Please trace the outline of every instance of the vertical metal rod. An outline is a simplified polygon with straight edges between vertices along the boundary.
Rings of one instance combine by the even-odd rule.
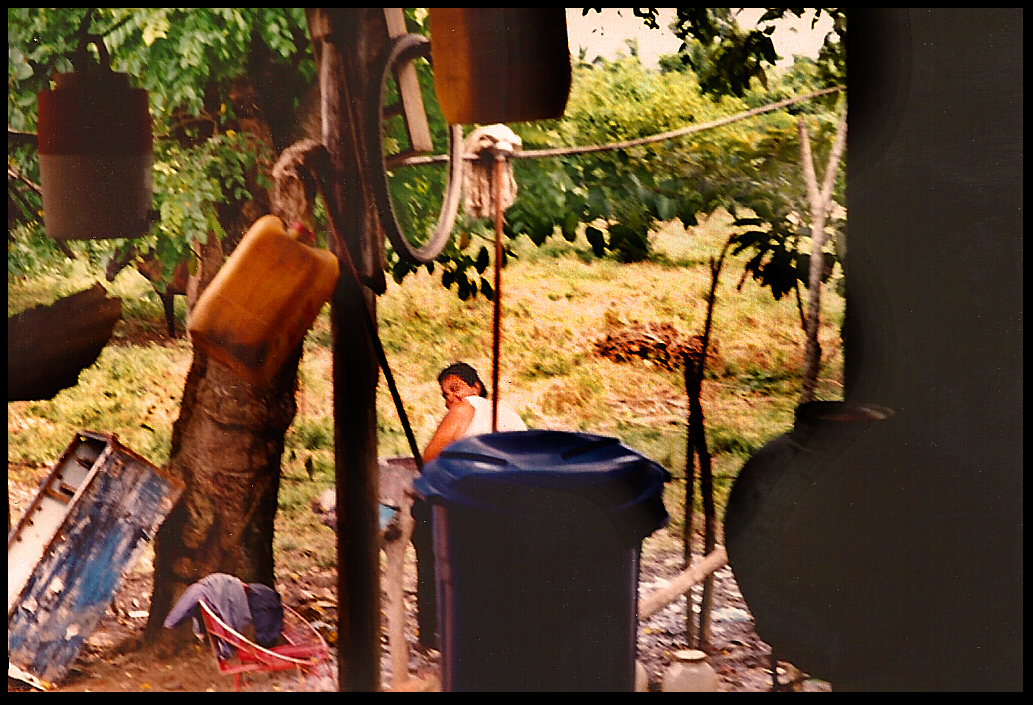
[[[694,435],[691,423],[692,419],[692,403],[693,393],[696,388],[695,381],[696,376],[695,365],[691,355],[684,355],[684,378],[690,412],[690,417],[686,424],[685,499],[683,537],[683,571],[692,565],[692,547],[694,516],[695,477],[695,452]],[[686,645],[690,648],[696,648],[696,629],[693,592],[690,590],[685,593],[686,599],[685,635]]]
[[[492,383],[492,433],[497,431],[499,389],[500,332],[501,324],[501,282],[503,211],[501,195],[502,191],[501,185],[504,174],[505,158],[502,154],[496,153],[493,176],[493,199],[495,210],[495,260],[494,265],[493,360]]]

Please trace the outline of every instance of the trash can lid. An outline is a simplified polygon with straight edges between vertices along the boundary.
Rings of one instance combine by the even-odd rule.
[[[660,465],[622,444],[619,439],[577,432],[530,430],[487,434],[464,438],[452,443],[434,460],[427,464],[412,486],[422,499],[449,507],[463,507],[491,511],[503,511],[512,505],[504,501],[513,488],[530,487],[574,493],[590,499],[604,512],[619,520],[619,515],[634,515],[634,524],[647,534],[666,523],[668,516],[661,499],[664,484],[671,479],[670,473]]]

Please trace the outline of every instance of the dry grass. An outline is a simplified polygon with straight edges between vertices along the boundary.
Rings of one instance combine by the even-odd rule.
[[[675,222],[654,235],[655,260],[631,266],[594,258],[583,238],[569,244],[558,237],[539,249],[528,242],[514,243],[517,256],[503,272],[503,337],[500,371],[501,398],[533,427],[578,430],[611,435],[665,465],[677,477],[684,477],[686,400],[682,375],[645,362],[617,363],[595,356],[592,341],[615,326],[637,322],[669,322],[685,335],[702,333],[710,282],[707,258],[716,255],[729,233],[728,217],[716,216],[687,232]],[[163,327],[160,305],[143,280],[122,274],[111,287],[124,301],[125,319],[98,363],[83,373],[80,384],[49,401],[8,403],[9,476],[19,483],[34,484],[80,428],[113,431],[130,447],[159,464],[164,463],[192,350],[185,340],[136,343]],[[804,341],[794,299],[776,302],[750,279],[737,291],[745,256],[727,261],[721,279],[712,335],[719,355],[703,386],[703,401],[720,505],[744,459],[764,442],[789,427],[799,388]],[[423,269],[399,285],[392,283],[377,303],[381,336],[419,445],[427,443],[444,410],[435,376],[442,367],[458,358],[473,364],[490,386],[492,304],[484,299],[462,302]],[[297,419],[288,433],[277,547],[304,562],[326,563],[333,542],[306,543],[306,537],[324,534],[307,513],[307,502],[333,482],[330,319],[325,308],[308,336],[301,368]],[[30,282],[9,280],[9,313],[84,288],[101,278],[100,273],[77,267]],[[824,291],[821,342],[825,354],[818,398],[841,398],[842,359],[839,332],[844,303],[830,286]],[[386,383],[377,391],[381,456],[410,454]],[[684,491],[678,482],[670,484],[666,499],[677,531]]]

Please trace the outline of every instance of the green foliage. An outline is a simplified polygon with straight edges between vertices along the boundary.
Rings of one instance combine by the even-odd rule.
[[[102,352],[96,363],[81,373],[78,385],[60,392],[49,400],[28,402],[18,406],[24,416],[35,419],[34,425],[27,429],[29,436],[12,438],[9,427],[9,439],[14,457],[33,465],[44,466],[57,457],[75,433],[82,429],[101,431],[117,429],[120,440],[156,465],[163,465],[168,458],[172,420],[178,411],[182,391],[171,382],[183,369],[182,349],[152,346],[140,348],[108,345]]]
[[[150,92],[155,130],[155,208],[162,214],[149,236],[135,243],[143,254],[156,253],[167,276],[189,253],[190,242],[222,235],[218,207],[241,202],[252,196],[246,175],[263,171],[273,156],[235,127],[233,81],[246,76],[257,53],[268,55],[292,78],[282,88],[288,94],[314,75],[303,10],[295,8],[137,9],[13,8],[9,10],[9,127],[31,133],[35,126],[35,95],[54,70],[70,71],[83,30],[102,35],[114,66]],[[709,131],[632,148],[565,157],[514,161],[519,196],[505,216],[506,257],[514,256],[513,240],[524,235],[539,247],[556,232],[569,243],[583,233],[591,250],[583,256],[635,263],[651,257],[650,233],[674,218],[689,228],[720,207],[740,216],[747,231],[734,244],[753,253],[750,272],[779,299],[801,278],[803,191],[793,114],[809,117],[818,162],[827,152],[835,122],[830,106],[814,103]],[[801,62],[783,77],[769,78],[762,67],[773,62],[768,26],[752,32],[741,32],[728,10],[680,9],[676,30],[685,42],[681,59],[665,59],[663,73],[645,71],[633,51],[625,60],[577,66],[566,114],[561,120],[514,125],[527,149],[601,144],[630,140],[711,120],[821,86],[840,64],[835,51],[845,31],[841,11],[824,9],[837,23],[818,62]],[[9,213],[9,273],[25,272],[57,260],[55,246],[43,237],[39,198],[30,185],[39,182],[34,151],[26,140],[9,141]],[[495,296],[487,271],[492,259],[493,224],[460,218],[446,252],[425,268],[463,300]],[[441,211],[445,167],[437,165],[393,169],[389,182],[402,230],[418,243],[431,232]],[[421,58],[415,63],[435,145],[444,153],[446,127],[438,109],[429,62]],[[388,119],[383,140],[389,157],[407,147],[400,119]],[[397,283],[417,270],[387,248],[386,267]],[[409,30],[428,34],[426,12],[407,10]],[[775,9],[766,13],[763,23],[803,10]],[[655,25],[655,10],[639,8],[634,14]],[[280,107],[297,108],[297,96]],[[396,100],[391,86],[385,104]],[[740,97],[713,97],[728,92]]]
[[[807,257],[800,248],[809,233],[800,227],[808,212],[794,115],[780,111],[715,129],[637,147],[556,158],[517,161],[518,199],[506,213],[506,233],[511,237],[525,235],[539,246],[556,231],[570,241],[581,226],[595,257],[609,256],[621,262],[643,261],[651,256],[650,235],[662,224],[676,218],[687,228],[721,207],[739,217],[736,225],[751,229],[735,238],[736,254],[750,249],[749,273],[778,299],[807,277]],[[814,62],[800,62],[786,75],[770,82],[770,90],[752,89],[741,99],[707,97],[692,72],[684,68],[658,73],[646,71],[634,57],[575,68],[572,92],[563,119],[546,123],[516,126],[527,149],[598,144],[626,141],[724,117],[818,88]],[[806,116],[819,164],[829,152],[836,114],[819,104],[804,104],[798,115]],[[835,193],[842,202],[842,178]]]
[[[797,253],[799,213],[806,212],[793,114],[814,114],[822,126],[835,123],[827,107],[804,104],[796,110],[756,118],[721,129],[628,149],[554,158],[514,160],[514,172],[519,188],[516,202],[505,212],[504,231],[511,242],[522,235],[541,248],[555,233],[570,243],[583,232],[591,249],[584,257],[609,257],[622,262],[643,261],[651,257],[650,235],[661,224],[676,218],[689,228],[720,207],[760,220],[771,246],[759,249],[754,276],[778,298],[793,286],[801,272]],[[769,82],[761,66],[776,61],[770,42],[770,26],[754,33],[741,33],[728,11],[688,11],[686,27],[708,23],[702,36],[712,42],[725,42],[724,54],[717,55],[686,34],[686,46],[711,73],[722,73],[727,85],[743,86],[738,98],[707,97],[707,91],[717,92],[718,84],[704,86],[679,58],[670,58],[664,65],[677,69],[657,73],[643,70],[633,45],[628,58],[615,62],[575,63],[572,91],[563,119],[514,125],[526,150],[600,144],[631,140],[711,120],[819,88],[819,71],[813,61]],[[459,220],[457,238],[427,272],[440,273],[442,284],[465,300],[480,293],[490,298],[493,293],[477,264],[492,238],[491,223]],[[395,175],[393,195],[402,229],[419,241],[430,231],[441,208],[444,170],[440,165],[430,175]],[[430,72],[416,62],[436,142],[444,127],[437,112]],[[417,269],[388,252],[388,269],[399,284]],[[400,125],[388,125],[391,137],[385,141],[394,152],[405,147]],[[655,27],[655,10],[637,8],[634,14]],[[410,29],[427,30],[410,13]],[[754,76],[764,83],[749,83]],[[824,130],[820,139],[831,140]]]
[[[773,67],[779,59],[770,38],[775,28],[773,23],[791,14],[799,18],[812,11],[812,29],[824,13],[833,20],[833,30],[826,37],[818,58],[818,77],[823,86],[845,85],[845,52],[846,12],[845,8],[769,8],[758,21],[758,27],[750,30],[740,29],[731,8],[678,8],[671,29],[682,41],[678,59],[697,73],[705,93],[743,97],[750,91],[752,79],[757,79],[765,88],[769,85],[766,65]],[[650,28],[658,28],[656,8],[635,11]],[[674,69],[675,60],[669,59],[663,64],[667,70]]]
[[[686,334],[701,330],[710,278],[706,255],[718,250],[734,230],[728,215],[720,211],[685,231],[674,221],[652,237],[656,253],[687,262],[678,272],[649,261],[627,265],[608,258],[585,264],[573,253],[588,246],[582,234],[571,244],[557,231],[540,249],[525,238],[512,244],[518,255],[506,273],[500,382],[501,398],[535,428],[581,429],[614,437],[667,467],[677,477],[685,477],[685,402],[682,374],[643,362],[615,363],[595,355],[593,341],[616,326],[633,322],[670,321]],[[114,431],[124,443],[159,465],[166,461],[193,350],[185,339],[154,344],[136,333],[163,326],[160,307],[144,298],[148,283],[140,276],[123,276],[111,285],[123,302],[123,319],[99,361],[80,376],[80,384],[47,401],[13,402],[8,407],[8,453],[12,483],[32,490],[84,422],[94,430]],[[747,253],[728,257],[720,283],[714,333],[719,360],[704,385],[704,402],[719,508],[750,447],[755,449],[790,426],[799,388],[799,357],[802,347],[795,302],[784,297],[778,302],[750,281],[736,294],[735,286]],[[376,304],[380,334],[419,446],[424,447],[444,413],[436,373],[455,359],[469,360],[487,381],[491,372],[491,304],[480,297],[462,302],[422,267],[399,286],[392,282]],[[278,565],[290,564],[289,551],[317,551],[312,560],[333,562],[334,533],[317,523],[308,503],[333,484],[332,384],[328,310],[324,309],[306,340],[296,397],[299,412],[285,436],[275,543]],[[96,281],[96,271],[79,258],[56,271],[8,280],[9,307],[47,303]],[[838,342],[844,304],[832,288],[822,301],[823,399],[842,393],[842,349]],[[383,381],[377,389],[379,457],[410,454],[390,393]],[[680,481],[666,487],[665,500],[676,530],[681,511]]]

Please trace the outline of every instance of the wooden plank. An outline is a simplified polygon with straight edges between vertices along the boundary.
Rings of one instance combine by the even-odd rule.
[[[380,688],[381,595],[378,508],[376,393],[379,366],[365,330],[366,314],[376,321],[376,290],[383,290],[382,250],[384,237],[374,210],[367,207],[372,201],[361,136],[362,116],[367,114],[368,78],[375,73],[373,64],[388,42],[381,9],[306,8],[321,89],[322,141],[329,153],[334,172],[325,197],[333,225],[328,248],[342,259],[349,257],[372,290],[358,285],[351,276],[341,276],[331,302],[331,343],[333,358],[336,505],[338,514],[338,680],[341,690],[374,691]]]
[[[396,508],[402,507],[404,502],[411,501],[406,495],[411,489],[413,480],[420,474],[413,457],[400,456],[380,459],[379,488],[379,503]]]
[[[398,511],[384,533],[385,570],[383,576],[389,650],[392,675],[392,690],[399,690],[409,679],[409,650],[405,635],[404,576],[405,554],[411,539],[414,523],[411,513],[413,500],[412,481],[419,472],[412,457],[397,457],[380,461],[380,502],[396,507]]]
[[[719,547],[696,564],[691,566],[677,576],[665,587],[652,594],[641,603],[637,616],[640,621],[647,619],[685,593],[695,584],[710,575],[715,571],[727,564],[727,555],[724,548]]]
[[[412,150],[416,153],[430,153],[433,149],[429,126],[415,67],[410,63],[398,68],[396,76],[402,112]],[[384,8],[385,19],[387,24],[389,37],[393,40],[408,33],[406,28],[403,8]]]
[[[110,435],[107,448],[69,506],[64,520],[9,610],[8,637],[10,662],[48,683],[59,683],[74,662],[86,640],[97,626],[121,585],[124,574],[130,570],[183,491],[183,483],[165,476],[146,460],[121,445]]]

